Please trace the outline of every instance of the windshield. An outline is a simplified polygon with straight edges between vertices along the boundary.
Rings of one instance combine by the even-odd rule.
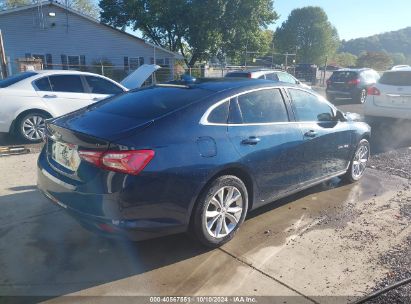
[[[32,72],[24,72],[7,78],[3,80],[0,80],[0,88],[5,88],[10,86],[20,81],[35,75],[38,73]]]
[[[214,92],[201,89],[193,89],[169,87],[158,87],[154,86],[148,88],[130,92],[101,102],[95,105],[92,109],[101,112],[113,114],[139,119],[145,119],[150,120],[161,116],[165,114],[185,106]]]
[[[350,80],[356,77],[357,75],[357,73],[356,72],[348,71],[341,71],[337,72],[334,72],[331,77],[331,80],[336,81],[345,81]]]
[[[381,78],[380,77],[379,83],[387,85],[402,86],[411,86],[411,71],[396,71],[394,72],[385,72]]]

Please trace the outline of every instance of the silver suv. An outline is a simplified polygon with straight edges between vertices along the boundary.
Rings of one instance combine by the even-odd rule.
[[[263,79],[270,80],[274,81],[300,85],[302,87],[306,89],[311,89],[311,86],[305,84],[300,81],[290,74],[286,72],[280,70],[261,69],[257,70],[243,70],[233,71],[226,74],[225,77],[239,77],[244,78]]]

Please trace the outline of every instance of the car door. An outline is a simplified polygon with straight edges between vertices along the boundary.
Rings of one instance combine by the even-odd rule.
[[[92,103],[91,95],[86,93],[83,84],[83,82],[80,75],[60,74],[62,75],[54,75],[46,76],[35,81],[34,83],[37,89],[37,93],[42,99],[53,115],[58,116],[71,112],[86,106]]]
[[[97,76],[85,75],[84,78],[86,83],[87,91],[92,96],[90,96],[93,102],[96,102],[111,96],[123,93],[125,90],[111,81]]]
[[[302,142],[301,132],[297,124],[290,123],[289,110],[285,103],[280,88],[264,88],[242,94],[237,97],[231,99],[228,130],[229,138],[242,158],[242,162],[252,173],[258,187],[261,200],[255,204],[261,204],[273,198],[296,188],[300,180],[301,153],[300,146]]]
[[[303,160],[305,169],[302,178],[302,183],[309,183],[323,178],[329,176],[340,173],[347,169],[349,161],[349,155],[351,139],[351,133],[349,123],[335,120],[336,110],[322,97],[301,89],[293,88],[288,88],[296,118],[299,123],[304,142],[303,147],[304,153]]]

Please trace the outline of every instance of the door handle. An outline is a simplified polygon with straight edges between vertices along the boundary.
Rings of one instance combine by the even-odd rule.
[[[96,97],[91,100],[95,101],[99,101],[103,99],[104,98],[100,98]]]
[[[317,136],[317,132],[314,131],[314,130],[310,130],[304,133],[304,137],[308,137],[313,138]]]
[[[48,95],[47,94],[42,97],[44,98],[57,98],[57,95],[52,94]]]
[[[241,141],[241,144],[246,145],[256,145],[259,141],[260,143],[261,139],[255,136],[250,136],[250,137]]]

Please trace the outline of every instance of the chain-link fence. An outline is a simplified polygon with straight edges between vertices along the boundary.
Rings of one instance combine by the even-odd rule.
[[[234,71],[245,70],[266,69],[270,67],[262,66],[203,66],[190,68],[186,68],[181,65],[177,64],[172,67],[167,66],[163,66],[158,70],[147,80],[145,84],[149,85],[153,83],[160,83],[174,80],[181,79],[182,75],[187,74],[196,78],[218,78],[223,77],[228,73]],[[49,69],[52,70],[63,70],[84,71],[102,75],[119,82],[135,70],[122,66],[117,66],[109,64],[75,65],[49,64],[45,65],[40,62],[28,62],[26,65],[16,61],[8,63],[8,75],[12,75],[27,70]],[[318,69],[307,71],[299,71],[293,66],[287,68],[287,72],[295,76],[300,80],[315,85],[323,85],[326,79],[330,78],[332,72],[323,72]]]

